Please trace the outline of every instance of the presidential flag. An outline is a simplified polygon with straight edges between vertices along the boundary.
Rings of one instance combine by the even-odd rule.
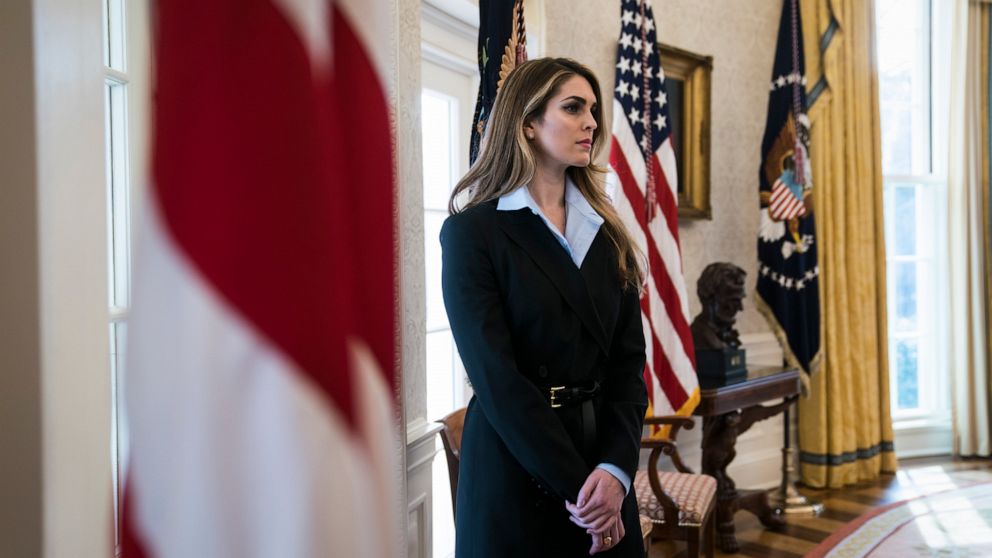
[[[480,22],[478,38],[478,62],[480,82],[471,131],[470,156],[470,164],[474,162],[478,154],[481,140],[497,94],[504,80],[513,69],[527,60],[526,45],[526,30],[524,22],[523,0],[479,0]]]
[[[677,174],[664,76],[660,63],[655,24],[649,0],[624,0],[621,4],[621,29],[617,49],[610,167],[619,183],[614,196],[617,210],[641,250],[647,256],[646,285],[641,300],[642,317],[646,339],[647,361],[644,375],[649,394],[650,405],[648,413],[656,416],[691,414],[699,400],[698,380],[695,371],[695,355],[688,317],[688,303],[678,237]]]
[[[379,0],[176,0],[156,3],[156,92],[152,182],[137,259],[125,386],[130,452],[123,516],[122,549],[124,558],[396,557],[404,555],[396,389],[397,329],[393,160],[387,87],[390,45],[383,32],[391,27],[391,6]]]
[[[762,160],[759,171],[760,197],[760,226],[758,243],[759,271],[757,278],[757,304],[781,342],[788,362],[808,373],[813,373],[819,364],[820,344],[819,274],[812,199],[812,175],[808,149],[810,125],[806,112],[806,81],[801,23],[798,0],[784,0],[779,29],[769,97],[766,126],[761,150]]]

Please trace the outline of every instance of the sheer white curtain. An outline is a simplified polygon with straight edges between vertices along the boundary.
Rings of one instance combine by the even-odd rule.
[[[988,94],[983,80],[988,80],[986,53],[988,22],[983,30],[982,18],[988,18],[990,0],[954,0],[951,60],[951,78],[948,194],[949,220],[950,348],[953,394],[954,452],[959,455],[990,455],[992,448],[990,441],[990,394],[988,324],[989,279],[987,274],[985,190],[988,186],[984,166],[987,162],[983,138]]]

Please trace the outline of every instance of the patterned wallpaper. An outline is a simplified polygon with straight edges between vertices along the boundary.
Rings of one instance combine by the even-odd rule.
[[[713,221],[681,221],[680,232],[690,305],[690,318],[700,311],[694,283],[709,262],[726,261],[735,263],[747,271],[749,290],[738,325],[741,334],[769,331],[765,321],[755,308],[752,300],[757,263],[756,243],[758,223],[757,171],[777,26],[781,3],[775,0],[652,0],[661,42],[714,58],[712,104],[711,197]],[[612,99],[616,42],[619,30],[619,0],[527,0],[543,4],[543,43],[546,55],[572,57],[590,66],[600,78],[604,99]]]
[[[420,53],[421,33],[420,18],[421,0],[398,0],[395,6],[396,34],[391,38],[395,59],[394,73],[395,87],[392,91],[395,109],[393,119],[396,155],[398,189],[397,206],[399,229],[398,267],[400,274],[400,315],[399,334],[401,341],[400,357],[402,374],[401,385],[406,425],[418,419],[425,419],[426,409],[425,342],[426,338],[424,252],[422,165],[420,111],[420,86],[421,78]]]

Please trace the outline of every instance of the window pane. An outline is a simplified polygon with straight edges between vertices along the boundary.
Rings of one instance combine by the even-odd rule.
[[[105,20],[105,63],[108,67],[120,71],[125,71],[124,62],[125,41],[124,26],[124,0],[106,0],[104,4]]]
[[[128,445],[126,439],[127,431],[123,413],[123,403],[120,388],[124,369],[127,328],[126,322],[110,322],[109,327],[111,378],[111,468],[115,525],[119,525],[119,517],[121,501],[121,480],[125,477]],[[115,536],[119,536],[119,532],[115,528]],[[119,538],[114,543],[120,544]]]
[[[113,500],[113,513],[115,526],[120,524],[120,517],[119,517],[121,502],[119,465],[120,459],[117,440],[118,432],[118,410],[117,353],[116,324],[111,322],[109,326],[111,379],[110,385],[111,389],[111,435],[110,439],[111,447],[111,465]],[[115,528],[115,545],[120,545],[119,530]]]
[[[107,208],[108,221],[107,250],[108,257],[107,290],[109,306],[114,307],[114,259],[112,214],[113,216],[113,171],[113,162],[111,102],[113,85],[107,84],[104,89],[105,113],[105,168],[107,169],[106,178]]]
[[[126,85],[110,82],[107,86],[106,114],[108,178],[108,193],[110,289],[110,308],[126,308],[129,303],[130,245],[129,219],[127,122],[126,115],[127,108]]]
[[[890,272],[894,277],[895,303],[894,322],[891,326],[894,332],[907,332],[916,331],[919,325],[918,318],[917,296],[919,291],[918,278],[918,264],[914,262],[896,262],[890,264]]]
[[[439,240],[439,236],[442,224],[447,216],[447,212],[431,211],[426,211],[424,225],[425,234],[426,308],[426,321],[428,331],[449,327],[443,300],[441,285],[441,248]]]
[[[912,186],[899,186],[894,189],[893,210],[890,214],[894,224],[895,237],[891,240],[894,247],[894,255],[901,256],[908,256],[916,253],[916,231],[917,219],[916,188]]]
[[[458,145],[457,130],[452,124],[453,115],[457,114],[457,99],[425,89],[422,93],[422,135],[423,145],[424,209],[442,210],[447,208],[449,193],[453,185],[453,170],[456,154],[455,146]]]
[[[428,334],[426,343],[427,377],[427,411],[429,420],[438,420],[455,409],[454,393],[453,340],[449,330]]]
[[[931,171],[930,141],[930,0],[877,0],[876,11],[883,173],[888,174],[924,174]]]
[[[918,345],[916,340],[898,340],[895,344],[897,402],[896,407],[900,410],[913,409],[919,407],[919,388]]]

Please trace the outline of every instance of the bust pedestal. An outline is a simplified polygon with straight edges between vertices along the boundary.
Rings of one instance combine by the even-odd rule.
[[[746,358],[745,351],[740,348],[726,347],[722,349],[705,349],[696,351],[696,367],[699,384],[702,389],[711,389],[734,384],[744,381],[747,377]]]

